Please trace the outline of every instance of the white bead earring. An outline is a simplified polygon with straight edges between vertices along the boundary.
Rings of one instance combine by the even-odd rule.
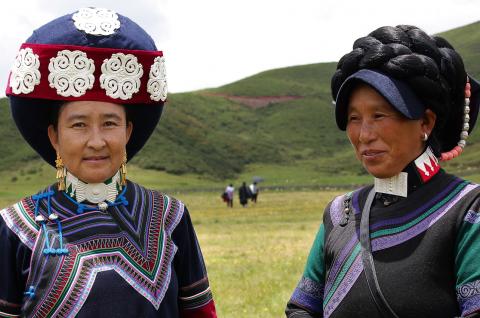
[[[425,131],[424,134],[422,138],[423,141],[427,141],[428,139],[428,135]]]

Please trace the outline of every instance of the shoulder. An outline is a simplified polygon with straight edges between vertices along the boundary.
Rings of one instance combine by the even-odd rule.
[[[471,205],[480,205],[480,185],[474,182],[469,181],[453,175],[445,173],[445,179],[447,180],[440,190],[440,194],[443,194],[443,201],[448,202],[449,208],[457,208],[454,210],[459,210],[461,211],[469,209]]]
[[[147,196],[151,198],[155,198],[156,200],[160,200],[164,207],[172,206],[172,205],[180,207],[185,207],[182,201],[170,195],[157,190],[150,189],[143,186],[135,182],[129,181],[128,184],[131,190],[129,191],[134,195],[141,199],[141,196]]]
[[[449,196],[451,196],[451,209],[454,210],[457,220],[457,229],[464,224],[475,224],[480,222],[480,184],[459,178],[454,176],[456,185],[450,192]]]
[[[145,202],[145,205],[149,206],[151,210],[164,219],[164,226],[167,231],[173,231],[180,221],[186,212],[186,207],[182,201],[172,196],[156,190],[148,189],[136,183],[129,181],[129,187],[131,187],[133,193],[130,196],[135,198],[135,200],[141,200]]]
[[[47,188],[34,195],[26,197],[14,204],[1,210],[0,211],[0,216],[7,227],[27,246],[31,249],[34,247],[36,238],[40,228],[38,224],[35,221],[35,211],[36,201],[45,193],[50,191],[50,188]]]
[[[365,198],[372,186],[373,185],[368,185],[343,194],[337,196],[332,200],[328,204],[325,209],[323,221],[325,225],[337,226],[340,222],[346,206],[352,208],[352,212],[356,214],[360,209],[360,205],[365,199]]]

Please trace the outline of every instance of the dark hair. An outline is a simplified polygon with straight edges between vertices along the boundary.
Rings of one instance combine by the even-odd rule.
[[[437,119],[430,142],[436,152],[448,151],[450,146],[456,144],[460,136],[451,132],[461,132],[463,124],[464,93],[467,75],[461,57],[445,39],[437,36],[430,36],[416,26],[400,25],[395,27],[387,26],[376,29],[367,36],[358,39],[354,42],[352,51],[341,58],[331,81],[332,96],[335,100],[340,87],[347,77],[361,69],[373,69],[378,70],[387,75],[401,80],[408,84],[422,102],[437,115]]]

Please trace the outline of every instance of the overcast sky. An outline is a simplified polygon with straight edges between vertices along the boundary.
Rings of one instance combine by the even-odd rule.
[[[131,18],[146,30],[155,40],[158,48],[163,51],[166,58],[169,92],[179,92],[219,86],[270,69],[288,66],[322,62],[335,61],[350,50],[354,40],[383,25],[411,24],[419,26],[429,33],[437,33],[480,20],[480,0],[404,0],[400,1],[378,0],[349,1],[343,0],[149,0],[84,1],[80,0],[23,0],[18,1],[2,1],[0,13],[0,49],[2,53],[0,61],[0,96],[4,96],[4,90],[8,73],[19,46],[30,36],[33,30],[59,16],[77,11],[80,7],[91,6],[107,8]]]

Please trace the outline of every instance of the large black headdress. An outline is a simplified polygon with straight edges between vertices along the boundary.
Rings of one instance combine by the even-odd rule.
[[[429,142],[438,156],[443,152],[448,152],[457,147],[463,147],[467,136],[473,129],[477,119],[480,102],[480,84],[467,74],[461,57],[445,39],[437,36],[430,36],[415,26],[400,25],[396,27],[389,26],[378,28],[367,36],[357,39],[354,43],[352,51],[341,58],[331,82],[332,95],[336,103],[336,121],[339,128],[345,131],[348,104],[351,91],[357,81],[364,82],[376,89],[391,105],[408,118],[419,119],[427,108],[431,109],[438,117]],[[471,84],[467,86],[467,78]]]
[[[21,47],[13,65],[6,92],[9,98],[13,116],[16,124],[24,138],[47,162],[54,166],[56,154],[48,139],[47,129],[52,120],[52,115],[64,102],[81,100],[88,101],[104,101],[125,105],[134,128],[127,146],[128,159],[132,158],[143,146],[155,128],[160,118],[167,93],[165,69],[163,53],[158,51],[151,37],[139,26],[128,18],[107,9],[85,8],[74,13],[60,17],[37,29]]]

